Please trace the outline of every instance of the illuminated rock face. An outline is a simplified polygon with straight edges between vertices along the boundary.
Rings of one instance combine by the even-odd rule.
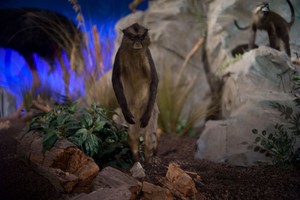
[[[271,103],[277,102],[286,105],[292,105],[292,100],[296,97],[289,91],[293,91],[293,86],[290,80],[290,73],[293,73],[293,66],[285,53],[266,47],[261,47],[246,53],[245,53],[241,59],[228,67],[224,72],[230,74],[225,78],[224,85],[224,89],[222,97],[222,112],[225,120],[215,121],[208,121],[204,130],[197,142],[197,151],[195,155],[195,159],[206,159],[218,162],[223,162],[235,165],[239,165],[243,166],[254,165],[260,162],[269,162],[270,158],[261,153],[256,152],[248,146],[255,146],[254,142],[257,135],[252,134],[252,129],[256,129],[260,132],[263,130],[274,131],[274,127],[276,123],[287,124],[287,121],[280,114],[277,110],[271,107]]]
[[[206,159],[218,162],[224,162],[236,165],[254,165],[258,161],[270,161],[262,154],[256,153],[251,149],[247,148],[246,143],[253,144],[255,137],[250,131],[255,128],[259,130],[274,128],[276,122],[286,123],[277,111],[269,106],[270,101],[285,102],[290,102],[294,97],[288,92],[293,90],[289,80],[290,74],[286,73],[278,77],[283,71],[290,68],[291,64],[284,52],[279,52],[263,46],[268,45],[269,41],[267,34],[262,32],[257,33],[256,44],[261,47],[243,55],[241,59],[233,60],[232,52],[237,46],[247,44],[251,32],[238,30],[233,23],[234,19],[238,20],[241,25],[247,25],[251,14],[251,10],[259,1],[244,1],[240,0],[226,1],[217,0],[208,5],[207,14],[207,44],[205,48],[211,70],[217,73],[221,78],[224,74],[224,83],[221,106],[224,120],[207,122],[204,131],[201,135],[197,143],[197,151],[195,155],[195,159]],[[286,1],[269,1],[271,7],[288,21],[290,21],[291,11]],[[297,19],[290,32],[290,45],[293,52],[300,52],[299,30],[300,24]],[[296,13],[299,12],[300,2],[292,1]],[[296,55],[292,55],[293,61]]]

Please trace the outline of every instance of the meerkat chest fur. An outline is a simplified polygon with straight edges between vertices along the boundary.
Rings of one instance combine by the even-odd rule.
[[[151,80],[150,69],[150,65],[145,53],[141,51],[133,52],[129,52],[123,51],[121,57],[120,62],[122,67],[121,70],[121,80],[124,86],[124,91],[129,107],[133,107],[139,109],[145,105],[148,99],[149,93],[149,88]]]

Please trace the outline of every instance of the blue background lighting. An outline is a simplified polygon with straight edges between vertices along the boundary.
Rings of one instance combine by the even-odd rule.
[[[114,28],[117,21],[131,12],[128,7],[132,0],[79,0],[78,2],[81,7],[83,15],[85,20],[86,30],[89,35],[91,34],[93,25],[96,25],[100,38],[101,48],[102,46],[103,66],[105,71],[106,71],[112,68],[111,58],[114,48],[113,46],[116,35]],[[5,49],[0,47],[0,88],[2,87],[8,92],[15,96],[18,104],[22,102],[22,91],[30,89],[32,82],[32,77],[29,69],[23,57],[16,51],[9,49]],[[0,1],[0,9],[7,8],[38,8],[50,10],[57,12],[73,20],[73,22],[77,25],[76,18],[77,13],[73,10],[72,5],[68,0],[7,0],[5,1]],[[62,73],[58,63],[57,64],[57,69],[53,72],[49,73],[49,64],[36,55],[34,55],[42,85],[40,89],[49,88],[52,92],[64,95],[64,91]],[[76,99],[84,94],[84,85],[83,78],[70,71],[71,81],[69,88],[71,96]],[[146,0],[137,8],[144,11],[147,7],[148,1]],[[89,47],[93,49],[93,44],[91,39],[89,39]]]

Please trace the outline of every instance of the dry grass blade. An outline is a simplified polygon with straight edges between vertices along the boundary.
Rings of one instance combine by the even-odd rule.
[[[200,48],[203,44],[204,42],[204,37],[201,36],[198,41],[192,49],[187,55],[180,69],[179,74],[183,74],[184,70],[185,71],[188,64],[188,63],[193,56]],[[179,81],[180,75],[176,83],[177,86],[179,83]]]

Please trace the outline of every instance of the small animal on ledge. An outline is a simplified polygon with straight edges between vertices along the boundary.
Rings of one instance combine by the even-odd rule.
[[[234,20],[234,23],[238,29],[243,30],[251,29],[248,49],[250,50],[255,48],[255,44],[256,34],[257,30],[263,30],[268,33],[269,39],[270,47],[275,49],[280,50],[280,40],[282,40],[285,51],[290,58],[291,52],[289,42],[290,38],[289,37],[289,32],[291,27],[294,23],[295,19],[295,13],[294,8],[290,1],[291,0],[286,0],[291,10],[291,21],[287,22],[285,19],[275,12],[270,10],[268,2],[259,3],[256,7],[252,12],[252,17],[250,25],[243,27],[239,26],[236,20]]]
[[[113,66],[112,81],[115,94],[125,119],[129,125],[129,144],[135,161],[139,161],[140,157],[139,152],[143,145],[144,150],[146,164],[149,163],[150,159],[156,154],[157,148],[157,140],[156,135],[158,112],[158,107],[156,101],[158,82],[158,77],[154,63],[149,49],[150,39],[146,28],[137,23],[135,23],[121,31],[124,33],[121,44],[117,52]],[[140,137],[144,138],[144,145],[140,144]]]
[[[243,55],[249,48],[248,49],[248,44],[241,44],[235,47],[235,48],[231,50],[232,56],[234,57],[238,55]],[[255,43],[254,48],[258,48],[258,47]]]
[[[296,52],[293,53],[296,55],[296,60],[292,61],[292,63],[297,65],[300,66],[300,55]]]

